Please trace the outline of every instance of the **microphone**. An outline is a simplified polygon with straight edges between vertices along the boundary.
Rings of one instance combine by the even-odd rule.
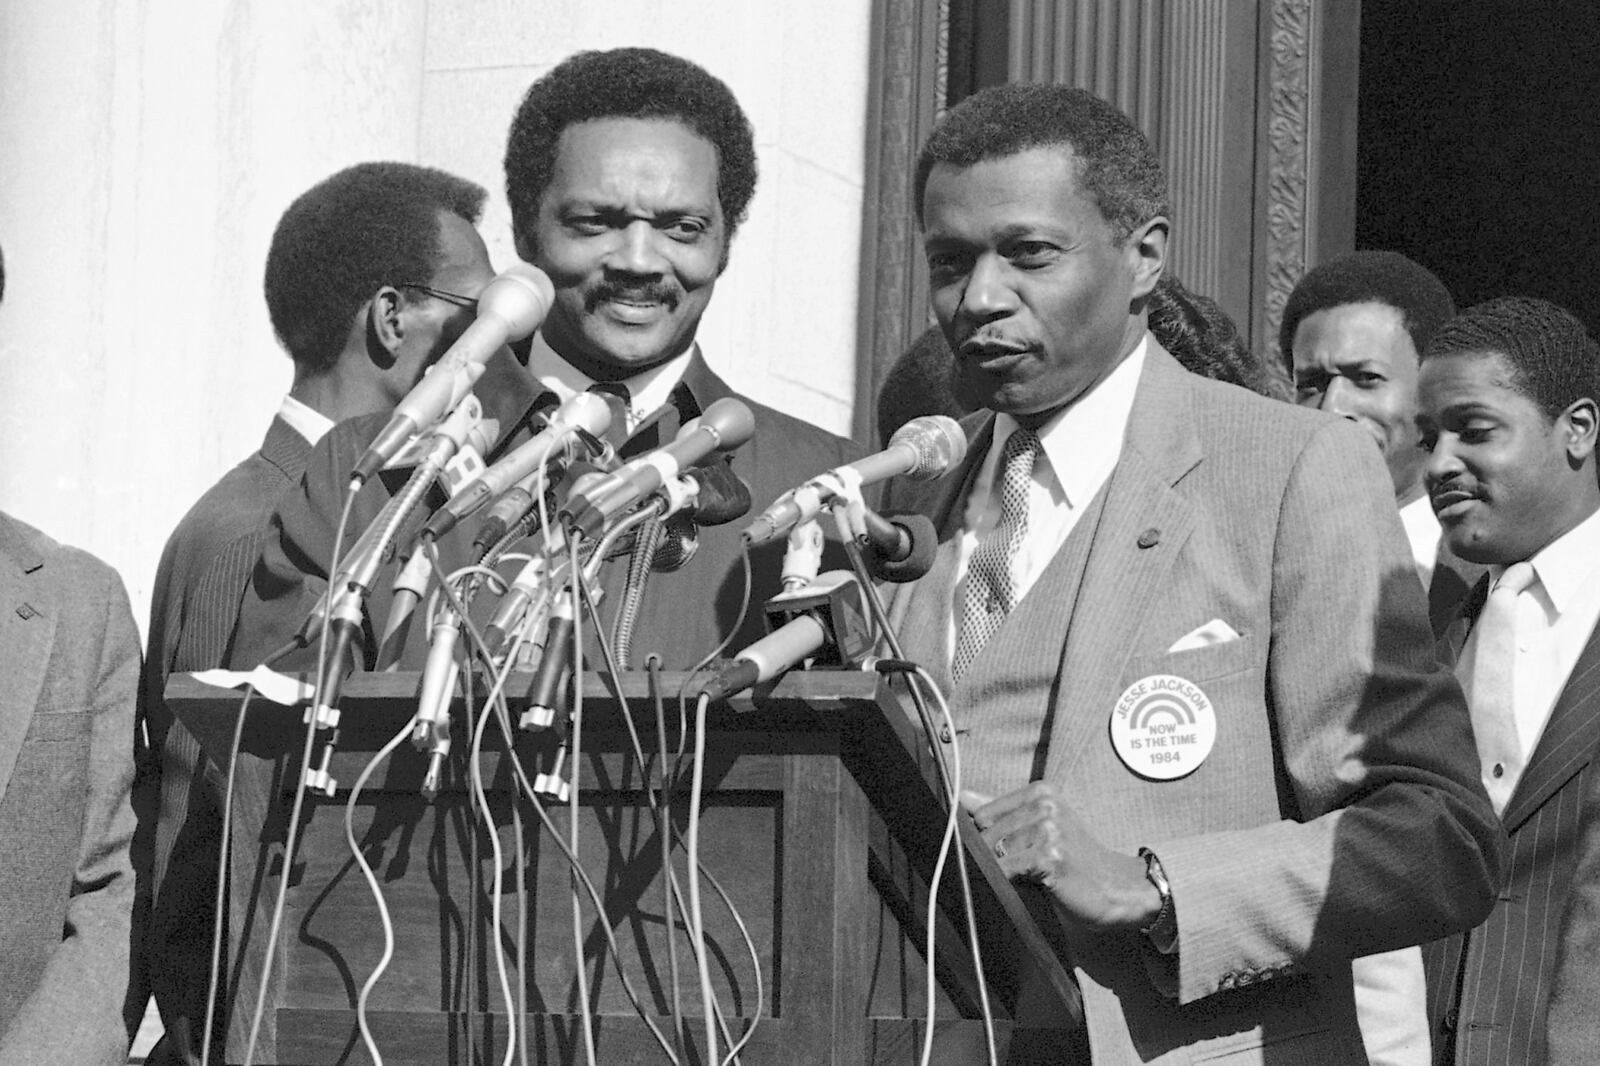
[[[559,512],[561,518],[584,536],[593,537],[615,516],[650,495],[691,466],[715,452],[727,452],[743,445],[754,433],[754,418],[747,405],[729,396],[711,404],[701,416],[684,425],[674,442],[632,460],[580,491],[576,486]]]
[[[816,657],[825,664],[842,666],[859,660],[871,651],[871,640],[862,605],[860,589],[853,575],[842,570],[823,573],[808,587],[774,597],[766,603],[769,622],[777,628],[742,651],[701,688],[700,693],[714,699],[724,699],[761,682],[771,680],[806,659]]]
[[[420,533],[424,538],[437,539],[490,500],[554,460],[568,457],[573,436],[593,439],[605,433],[611,422],[611,411],[600,395],[584,392],[571,397],[552,413],[545,428],[503,457],[459,492],[429,520]]]
[[[923,576],[931,569],[938,547],[937,534],[930,517],[919,513],[908,513],[883,516],[866,509],[864,517],[865,534],[858,539],[869,572],[879,580],[897,583],[913,581]]]
[[[658,573],[670,573],[681,569],[697,554],[699,546],[698,529],[695,519],[684,511],[665,519],[662,537],[650,559],[651,570]]]
[[[536,267],[520,262],[494,278],[479,295],[477,317],[398,405],[386,427],[371,444],[352,472],[352,480],[365,481],[383,467],[405,443],[410,436],[434,424],[458,404],[482,373],[487,359],[504,344],[525,338],[539,326],[554,300],[554,287],[546,275]]]
[[[708,527],[726,524],[746,515],[753,505],[750,487],[732,468],[731,463],[725,458],[718,458],[689,470],[688,474],[698,484],[698,492],[695,502],[688,510],[696,526]]]
[[[741,533],[751,547],[769,542],[784,534],[795,525],[818,515],[833,492],[822,482],[829,477],[851,479],[861,485],[874,484],[895,476],[904,476],[914,480],[931,480],[942,476],[965,457],[968,442],[958,422],[946,416],[932,415],[913,419],[896,431],[886,449],[829,472],[780,497]]]

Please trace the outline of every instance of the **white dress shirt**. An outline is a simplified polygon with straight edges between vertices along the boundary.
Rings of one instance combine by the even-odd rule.
[[[290,395],[285,395],[277,415],[314,447],[336,424],[324,415]]]
[[[1442,529],[1433,510],[1429,496],[1425,493],[1420,498],[1407,504],[1400,509],[1399,514],[1408,540],[1419,577],[1425,589],[1431,587],[1431,580],[1436,564]]]
[[[1515,626],[1517,639],[1513,703],[1516,732],[1522,760],[1507,785],[1512,790],[1540,738],[1555,703],[1600,616],[1600,510],[1528,559],[1537,576],[1518,602]],[[1470,705],[1477,648],[1476,631],[1468,635],[1457,671]],[[1490,566],[1491,582],[1498,580],[1505,566]]]
[[[696,348],[693,341],[683,352],[669,360],[619,382],[627,388],[630,402],[627,434],[631,435],[645,419],[669,402],[673,391],[681,381]],[[590,388],[595,381],[561,357],[548,344],[540,333],[535,335],[531,345],[528,368],[533,377],[562,402]]]
[[[1028,520],[1025,536],[1011,563],[1011,576],[1019,603],[1046,568],[1093,499],[1107,481],[1120,458],[1127,425],[1147,351],[1148,334],[1101,383],[1038,429],[1042,450],[1029,491]],[[947,648],[953,655],[964,610],[968,564],[981,538],[998,524],[1002,507],[996,482],[998,461],[1007,439],[1019,426],[1011,415],[1003,413],[996,415],[992,441],[968,497],[958,549]]]

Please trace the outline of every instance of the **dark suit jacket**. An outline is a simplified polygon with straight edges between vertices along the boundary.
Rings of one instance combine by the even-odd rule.
[[[968,424],[974,443],[965,465],[941,484],[892,486],[886,495],[896,507],[909,498],[936,521],[941,543],[930,574],[896,594],[893,610],[906,654],[942,675],[963,739],[964,780],[990,795],[1037,778],[1050,781],[1105,844],[1127,853],[1148,845],[1160,856],[1171,885],[1179,932],[1173,987],[1151,978],[1156,958],[1137,933],[1073,945],[1094,1063],[1346,1063],[1364,1060],[1352,999],[1349,958],[1420,942],[1433,930],[1466,928],[1491,906],[1502,841],[1483,792],[1461,690],[1435,657],[1420,588],[1379,457],[1351,424],[1191,375],[1152,342],[1135,398],[1119,463],[1053,560],[957,684],[950,683],[945,638],[963,506],[992,437],[992,415]],[[1195,770],[1175,780],[1151,780],[1120,760],[1110,735],[1136,684],[1166,675],[1182,678],[1202,691],[1216,722],[1216,745]],[[1217,618],[1239,638],[1172,652],[1181,638]]]
[[[0,750],[0,1064],[91,1066],[125,1063],[128,1043],[122,1010],[127,983],[133,880],[129,851],[134,822],[129,800],[132,766],[134,708],[139,666],[138,638],[121,581],[109,567],[81,551],[61,546],[30,527],[0,513]]]
[[[271,531],[244,602],[229,664],[243,669],[253,666],[291,639],[326,587],[326,568],[351,466],[387,419],[382,415],[343,422],[317,447],[309,463],[303,492],[291,494],[273,517]],[[699,552],[681,571],[653,577],[636,628],[634,661],[639,664],[652,650],[661,654],[667,669],[689,668],[729,633],[743,599],[740,522],[701,530]],[[750,486],[755,509],[816,474],[851,461],[861,453],[853,443],[741,396],[755,414],[756,435],[733,455],[732,467]],[[524,440],[528,421],[548,398],[510,359],[494,362],[476,390],[489,414],[500,419],[503,435],[490,460]],[[734,649],[763,634],[760,603],[778,591],[782,544],[754,553],[755,585],[750,608],[734,635]],[[684,421],[718,399],[736,394],[697,356],[688,366],[678,398]],[[358,494],[346,536],[349,544],[390,499],[393,483],[375,477]],[[440,554],[448,567],[465,564],[475,524],[470,519],[440,541]],[[369,635],[382,629],[392,597],[387,580],[379,580],[367,605]],[[603,581],[614,605],[623,566],[607,565]],[[407,664],[420,667],[424,644],[419,640],[408,643]],[[308,668],[309,653],[284,659],[284,669]],[[671,427],[663,427],[663,437],[670,439]]]
[[[1468,932],[1426,946],[1425,955],[1436,1062],[1478,1066],[1554,1062],[1593,1062],[1600,1053],[1600,847],[1600,771],[1594,763],[1600,747],[1600,630],[1597,626],[1576,663],[1501,818],[1510,843],[1505,886],[1486,922]],[[1451,651],[1458,654],[1487,593],[1487,578],[1474,591],[1463,616],[1446,636]]]
[[[288,493],[272,518],[265,545],[244,600],[228,665],[247,670],[289,641],[326,588],[327,568],[351,467],[387,419],[374,415],[341,423],[315,448],[300,491]],[[699,552],[682,570],[653,577],[640,612],[633,644],[636,665],[652,652],[661,654],[666,669],[688,669],[732,630],[736,649],[762,635],[761,603],[780,589],[781,543],[754,554],[755,584],[750,611],[733,631],[744,596],[739,523],[701,530]],[[740,396],[755,413],[756,435],[733,455],[733,468],[750,486],[757,509],[816,474],[851,461],[860,453],[853,443]],[[489,461],[525,439],[529,421],[550,399],[508,356],[497,356],[475,388],[488,416],[498,418],[503,434]],[[229,1053],[242,1053],[245,1026],[259,979],[260,937],[253,926],[241,933],[249,942],[238,944]],[[678,421],[685,420],[733,391],[696,355],[676,396]],[[394,485],[381,477],[368,482],[354,504],[346,544],[350,544],[387,503]],[[242,810],[259,811],[249,833],[257,838],[261,817],[282,817],[284,812],[266,813],[265,773],[252,770],[236,801]],[[447,569],[467,563],[475,522],[469,520],[439,541],[440,554]],[[382,630],[392,598],[386,570],[366,607],[368,637]],[[414,625],[401,662],[419,669],[426,651],[426,631]],[[607,603],[615,604],[625,566],[610,563],[603,574]],[[314,664],[315,648],[283,659],[281,670],[310,670]],[[276,1034],[269,1016],[258,1049],[275,1048]],[[661,436],[670,440],[672,426],[663,424]],[[377,641],[369,640],[366,652],[372,655]]]
[[[1429,620],[1436,638],[1442,638],[1450,626],[1461,614],[1468,597],[1487,570],[1484,565],[1470,562],[1455,555],[1449,548],[1448,543],[1441,538],[1428,591]]]
[[[284,420],[275,417],[259,450],[232,469],[198,500],[175,528],[164,548],[153,589],[149,647],[140,693],[151,741],[151,759],[142,766],[135,796],[142,817],[136,857],[150,896],[142,944],[143,990],[154,992],[166,1034],[151,1056],[152,1063],[199,1061],[213,923],[220,822],[221,782],[215,768],[203,759],[194,737],[167,712],[162,696],[169,673],[210,669],[223,663],[249,575],[260,553],[265,521],[281,494],[301,478],[312,446]]]

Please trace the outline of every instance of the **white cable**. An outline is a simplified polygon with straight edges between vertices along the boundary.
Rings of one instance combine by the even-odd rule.
[[[501,940],[503,872],[503,857],[497,830],[482,781],[481,751],[484,729],[494,704],[486,701],[475,725],[469,756],[470,779],[473,797],[481,815],[491,849],[494,867],[492,879],[490,936],[494,944],[497,972],[506,1009],[507,1030],[505,1055],[501,1066],[511,1066],[515,1056],[516,1043],[515,1034],[516,1002],[512,994],[506,968],[505,953]],[[525,980],[527,975],[518,975]]]
[[[962,772],[958,735],[948,703],[925,669],[918,665],[915,679],[923,683],[931,693],[941,712],[950,740],[948,744],[950,770],[947,799],[948,817],[929,891],[926,966],[928,985],[928,1027],[925,1034],[922,1064],[927,1066],[932,1049],[934,1005],[933,969],[937,894],[944,864],[956,835]],[[964,849],[955,847],[965,900],[969,942],[978,988],[978,996],[984,1024],[989,1066],[998,1066],[998,1056],[994,1025],[967,878]]]
[[[696,954],[700,983],[706,1043],[702,1059],[708,1063],[716,1061],[717,1047],[714,1010],[714,997],[710,982],[709,962],[706,949],[700,899],[699,825],[703,783],[706,719],[710,696],[703,694],[696,701],[694,750],[693,757],[686,846],[689,869],[689,900],[691,915],[691,937]]]
[[[577,582],[583,579],[577,536],[568,539],[574,602],[572,637],[573,706],[569,751],[570,772],[569,795],[569,846],[575,870],[579,860],[579,811],[583,701],[582,611],[577,609]],[[574,877],[571,907],[575,957],[575,978],[578,986],[580,1023],[588,1066],[597,1066],[597,1060],[589,995],[587,967],[584,955],[581,903]],[[603,908],[598,908],[597,918],[604,925],[610,927]]]
[[[303,751],[285,838],[281,872],[264,950],[260,981],[245,1050],[244,1066],[253,1066],[255,1051],[270,986],[270,975],[282,922],[305,797],[308,790],[306,784],[318,722],[316,710],[324,704],[326,682],[339,665],[326,662],[331,629],[331,610],[329,618],[323,625],[319,634],[315,692],[307,714]],[[347,526],[359,486],[353,482],[347,490],[340,519],[336,529],[329,573],[336,574]],[[334,602],[335,588],[331,579],[324,597],[330,605]]]
[[[358,799],[367,781],[378,765],[391,754],[410,735],[412,723],[408,721],[368,762],[354,783],[345,806],[344,825],[347,844],[366,881],[378,910],[383,930],[384,947],[378,962],[360,990],[356,1007],[358,1027],[374,1066],[382,1066],[383,1061],[368,1023],[366,1014],[369,995],[387,968],[394,952],[395,938],[391,916],[382,889],[355,836],[353,818]]]

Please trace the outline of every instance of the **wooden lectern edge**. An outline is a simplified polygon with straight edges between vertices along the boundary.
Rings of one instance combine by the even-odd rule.
[[[712,708],[710,724],[720,730],[759,732],[808,724],[846,726],[865,704],[875,707],[880,733],[885,726],[922,774],[930,810],[942,811],[937,770],[919,722],[908,713],[887,681],[868,671],[797,671]],[[1066,1016],[1061,1029],[1081,1024],[1081,995],[1075,982],[967,815],[962,813],[959,838],[967,850],[969,864],[1016,930],[1018,945],[1049,992],[1050,1006]],[[187,674],[170,675],[165,694],[169,709],[224,771],[243,691],[206,684]],[[363,727],[372,734],[392,735],[410,715],[422,681],[417,671],[353,673],[343,686],[344,719],[340,726],[349,726],[351,713],[363,715]],[[273,703],[258,694],[251,705],[247,735],[266,733],[297,749],[304,732],[303,704],[291,707]],[[629,702],[653,697],[651,677],[635,671],[612,681],[597,674],[585,675],[586,713],[591,704],[606,707],[617,692]],[[525,705],[532,674],[513,674],[504,691],[513,711]],[[687,673],[659,673],[659,691],[669,700],[675,699]],[[588,728],[606,728],[605,715],[591,719]],[[859,781],[869,797],[875,799],[871,782]]]

